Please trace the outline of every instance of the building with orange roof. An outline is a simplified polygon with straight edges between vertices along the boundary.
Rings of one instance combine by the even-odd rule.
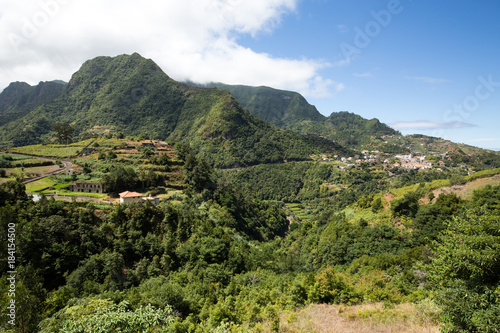
[[[143,196],[141,193],[135,192],[126,191],[124,192],[119,193],[120,199],[120,203],[129,203],[138,202],[142,201]]]

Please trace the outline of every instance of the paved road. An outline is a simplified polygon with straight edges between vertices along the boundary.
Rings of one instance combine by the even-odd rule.
[[[63,165],[65,165],[61,168],[57,170],[50,172],[38,177],[23,180],[22,183],[26,184],[32,182],[45,178],[49,176],[66,170],[72,167],[72,163],[68,160],[60,160]],[[14,153],[10,153],[8,154],[20,156],[25,156],[34,158],[39,159],[53,161],[54,163],[59,159],[53,158],[41,157],[37,156],[27,155]]]
[[[38,177],[32,178],[25,180],[22,181],[22,183],[26,184],[32,182],[45,178],[49,176],[66,170],[72,167],[72,163],[68,161],[61,161],[64,165],[65,166],[57,170],[50,172]]]

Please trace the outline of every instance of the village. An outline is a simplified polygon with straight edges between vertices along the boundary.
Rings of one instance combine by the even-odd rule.
[[[363,150],[357,153],[353,150],[353,156],[345,156],[335,155],[328,157],[325,155],[321,155],[321,161],[326,162],[342,162],[338,169],[346,170],[350,167],[364,163],[380,163],[387,167],[391,167],[401,168],[409,170],[428,170],[432,169],[438,171],[442,171],[447,165],[446,161],[449,157],[447,151],[443,152],[432,151],[431,148],[437,148],[438,145],[431,142],[422,141],[418,146],[422,151],[415,150],[415,153],[401,154],[396,154],[385,152],[378,150]],[[408,146],[404,143],[405,137],[401,135],[388,135],[380,137],[384,144],[396,143],[408,151],[414,151],[411,146]],[[304,136],[315,136],[327,141],[336,142],[324,136],[308,133],[299,133]],[[469,166],[462,164],[461,168],[471,170]]]
[[[342,170],[345,170],[350,167],[364,163],[382,164],[387,167],[392,167],[401,168],[409,170],[428,170],[432,169],[438,171],[442,171],[446,166],[446,154],[439,154],[428,156],[415,156],[411,154],[404,155],[400,154],[395,154],[395,155],[378,151],[371,151],[363,150],[360,155],[357,154],[349,157],[345,157],[337,155],[330,157],[322,156],[322,161],[327,162],[335,161],[343,163],[338,167]],[[462,168],[468,168],[467,165],[461,165]]]

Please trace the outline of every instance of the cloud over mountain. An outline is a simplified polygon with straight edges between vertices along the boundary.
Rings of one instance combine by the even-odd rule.
[[[388,125],[397,130],[412,130],[417,129],[421,130],[438,129],[454,129],[463,128],[476,127],[476,125],[463,122],[443,122],[445,123],[429,121],[421,120],[423,121],[403,121],[390,124]]]
[[[284,16],[295,11],[298,0],[257,0],[253,1],[229,0],[143,1],[126,0],[118,2],[94,1],[43,0],[27,4],[6,0],[0,0],[2,10],[0,16],[0,48],[0,90],[13,81],[20,80],[36,83],[41,80],[61,78],[67,80],[83,61],[96,56],[138,52],[147,57],[157,59],[158,64],[175,79],[203,82],[214,81],[255,85],[267,85],[285,89],[297,90],[309,96],[323,96],[342,89],[342,85],[319,76],[318,71],[330,64],[320,60],[279,58],[269,54],[257,52],[238,44],[238,38],[246,35],[255,36],[272,32],[277,27]]]

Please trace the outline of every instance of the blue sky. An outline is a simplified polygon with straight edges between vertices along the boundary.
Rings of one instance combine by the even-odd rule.
[[[500,148],[500,36],[500,1],[373,1],[343,1],[311,0],[300,2],[295,12],[288,15],[272,33],[242,39],[241,43],[259,52],[265,52],[281,57],[325,59],[331,65],[319,71],[320,76],[342,83],[344,88],[331,96],[319,98],[309,97],[309,101],[324,115],[343,110],[353,112],[368,118],[375,117],[399,129],[403,134],[422,133],[486,148]]]
[[[417,133],[436,136],[485,148],[500,148],[500,19],[500,1],[494,0],[465,1],[461,0],[189,0],[178,1],[148,0],[140,2],[133,0],[36,0],[22,1],[0,0],[0,91],[13,81],[23,81],[33,84],[43,81],[57,79],[68,81],[84,61],[100,55],[112,56],[136,52],[155,61],[173,79],[200,82],[216,81],[231,84],[263,85],[300,92],[325,115],[338,111],[350,111],[367,118],[377,118],[406,134]]]

